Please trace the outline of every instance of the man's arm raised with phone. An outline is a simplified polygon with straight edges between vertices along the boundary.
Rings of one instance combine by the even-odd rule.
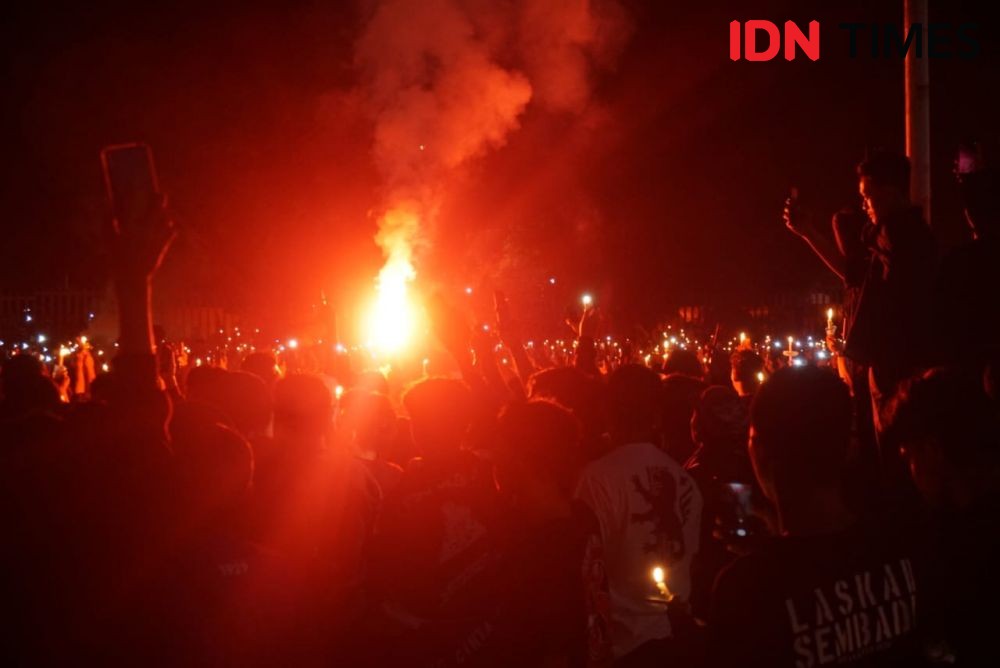
[[[151,302],[152,281],[176,235],[174,223],[167,210],[165,197],[161,195],[152,199],[148,204],[139,223],[126,226],[110,226],[109,237],[114,287],[119,304],[120,327],[119,338],[119,354],[136,354],[151,355],[156,351],[152,327]]]
[[[785,203],[783,218],[786,228],[806,242],[813,251],[824,263],[834,273],[843,281],[845,280],[845,259],[833,240],[819,231],[815,225],[811,216],[799,208],[797,198],[793,196],[788,198]]]

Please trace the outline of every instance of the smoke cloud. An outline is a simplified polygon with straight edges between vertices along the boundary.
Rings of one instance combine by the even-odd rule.
[[[432,227],[450,179],[474,158],[503,146],[531,104],[553,113],[582,113],[591,102],[594,70],[610,66],[631,32],[625,11],[616,0],[383,0],[372,5],[355,49],[355,65],[361,78],[360,90],[351,92],[351,101],[358,97],[374,128],[372,153],[385,187],[376,241],[388,260],[379,282],[389,279],[386,275],[412,277],[416,249],[427,242],[426,230]]]

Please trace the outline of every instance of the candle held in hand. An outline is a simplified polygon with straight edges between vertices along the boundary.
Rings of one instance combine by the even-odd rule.
[[[666,572],[664,568],[659,566],[657,566],[652,569],[652,578],[657,588],[659,594],[669,601],[672,597],[666,584]]]

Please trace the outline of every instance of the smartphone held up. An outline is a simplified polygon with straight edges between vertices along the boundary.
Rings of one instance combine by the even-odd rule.
[[[106,192],[111,208],[116,232],[121,233],[123,227],[134,226],[149,218],[148,214],[152,207],[161,205],[162,197],[151,149],[146,143],[129,143],[103,147],[100,153],[102,169]]]

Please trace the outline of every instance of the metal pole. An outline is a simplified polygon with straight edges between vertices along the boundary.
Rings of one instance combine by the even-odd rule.
[[[911,162],[911,179],[910,190],[911,200],[922,208],[926,220],[930,224],[931,204],[930,118],[929,65],[927,52],[928,0],[904,0],[904,34],[913,27],[920,26],[922,42],[922,57],[917,57],[914,43],[907,52],[905,62],[905,96],[906,152]]]

